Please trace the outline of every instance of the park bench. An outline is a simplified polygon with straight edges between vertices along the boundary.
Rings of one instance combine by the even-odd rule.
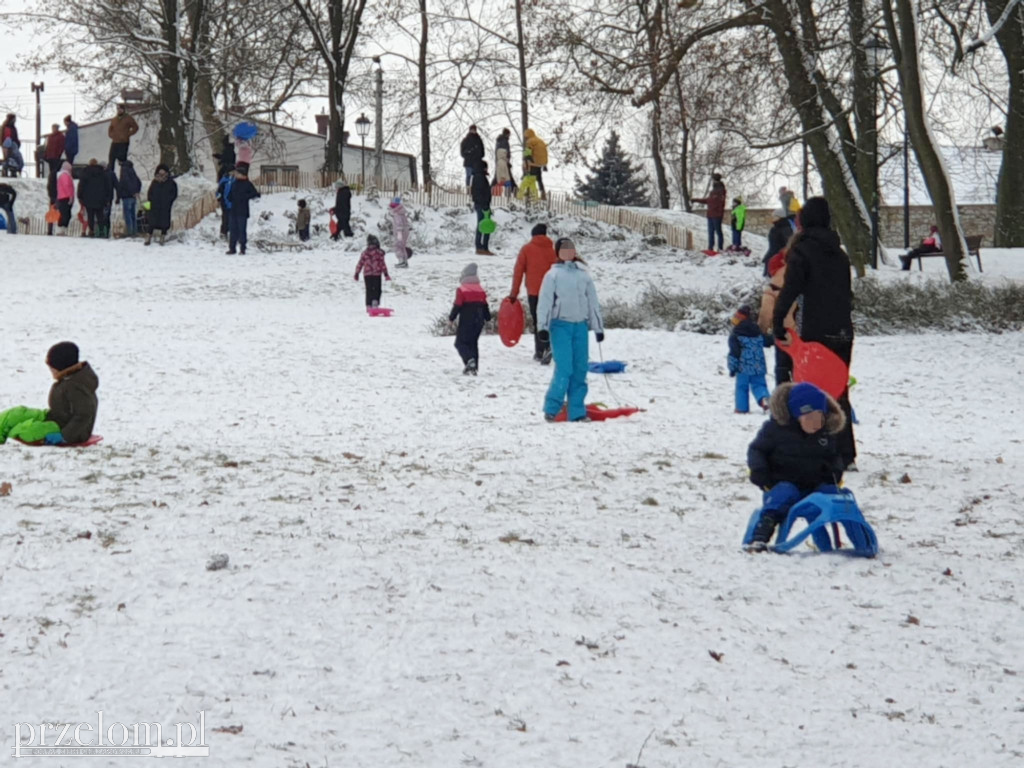
[[[977,260],[979,272],[983,271],[982,268],[980,254],[980,247],[983,235],[965,236],[968,258],[975,257]],[[944,251],[936,251],[934,252],[919,254],[914,257],[918,260],[919,271],[923,271],[923,267],[921,259],[925,257],[945,257]]]

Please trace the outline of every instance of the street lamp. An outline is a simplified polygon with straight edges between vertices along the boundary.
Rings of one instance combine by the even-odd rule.
[[[877,109],[879,84],[881,77],[881,70],[887,59],[889,51],[888,46],[874,34],[870,34],[862,43],[866,55],[867,61],[873,72],[873,113],[872,130],[874,134],[874,172],[875,177],[874,190],[872,201],[872,268],[877,270],[879,251],[879,209],[880,201],[879,178],[878,145],[878,113]]]
[[[366,117],[364,113],[361,113],[359,118],[355,121],[357,133],[360,136],[362,145],[361,158],[361,168],[360,187],[365,186],[365,139],[369,132],[371,121]]]

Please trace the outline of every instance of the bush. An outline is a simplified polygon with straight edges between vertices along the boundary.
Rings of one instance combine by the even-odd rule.
[[[1007,282],[993,286],[974,281],[950,283],[933,279],[924,283],[896,282],[882,282],[870,276],[856,281],[854,288],[854,322],[857,333],[867,335],[907,332],[946,331],[952,332],[979,331],[996,333],[1021,329],[1024,325],[1024,284]]]
[[[933,332],[1004,332],[1024,329],[1024,284],[1009,282],[994,286],[972,281],[952,283],[936,280],[923,283],[883,282],[869,276],[855,281],[853,321],[857,335]],[[750,304],[756,317],[760,305],[761,283],[757,282],[716,293],[693,291],[668,292],[651,284],[635,302],[607,301],[602,308],[606,328],[612,329],[661,329],[717,335],[728,330],[730,317],[741,304]],[[431,334],[441,336],[454,335],[445,314],[435,320],[430,329]],[[485,333],[497,333],[496,310],[492,307],[492,319],[485,328]]]

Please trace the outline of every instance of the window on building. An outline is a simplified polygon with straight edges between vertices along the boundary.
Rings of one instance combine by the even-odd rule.
[[[295,187],[299,186],[299,167],[295,165],[261,165],[259,183],[266,185],[277,185],[289,187]]]

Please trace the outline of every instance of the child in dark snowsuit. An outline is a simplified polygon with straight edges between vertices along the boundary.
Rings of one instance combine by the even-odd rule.
[[[731,377],[735,377],[735,413],[749,413],[749,392],[753,392],[754,398],[764,411],[768,410],[769,391],[765,379],[767,368],[763,348],[772,345],[771,337],[764,334],[756,323],[752,320],[750,307],[744,304],[737,311],[731,320],[734,326],[729,337],[728,371]]]
[[[835,435],[844,428],[845,417],[839,405],[831,396],[809,383],[786,383],[777,387],[770,397],[771,418],[764,423],[748,450],[747,460],[751,481],[763,490],[763,504],[748,551],[765,551],[777,525],[784,521],[791,507],[801,499],[814,492],[836,492],[842,477],[844,464],[839,452]]]
[[[479,355],[478,340],[486,322],[491,319],[491,314],[487,301],[486,294],[477,275],[477,263],[470,263],[462,271],[460,277],[460,285],[457,289],[453,306],[449,316],[450,323],[459,318],[455,346],[465,364],[464,375],[477,375]]]
[[[376,236],[367,234],[367,247],[362,253],[356,268],[354,280],[358,281],[361,270],[364,276],[366,299],[366,307],[372,307],[379,306],[382,290],[381,276],[390,281],[385,259],[385,255]]]

